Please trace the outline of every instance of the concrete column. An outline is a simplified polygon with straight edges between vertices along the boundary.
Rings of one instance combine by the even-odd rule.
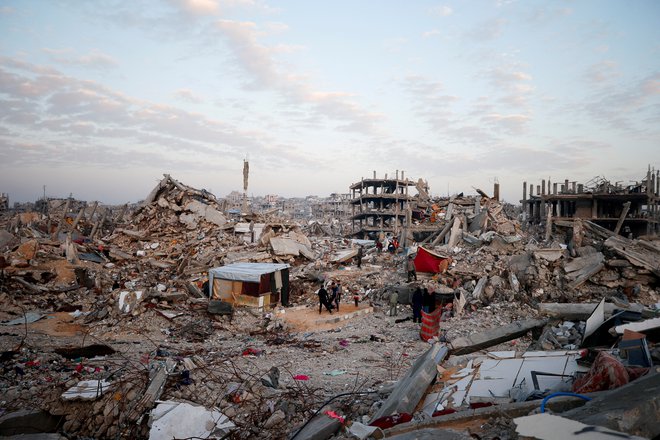
[[[498,182],[494,183],[493,198],[497,201],[501,200],[500,199],[499,193],[500,187]]]
[[[376,179],[377,178],[376,174],[376,170],[374,170],[373,173],[373,179]]]
[[[578,184],[577,188],[577,192],[581,194],[582,193],[584,192],[584,188],[583,184]]]
[[[651,179],[651,189],[652,195],[656,195],[656,175],[654,174],[652,174]]]
[[[594,198],[593,200],[592,207],[592,218],[597,218],[598,216],[598,200]]]
[[[569,180],[567,179],[565,179],[564,188],[564,192],[567,193],[568,193],[569,189]]]
[[[555,194],[556,196],[557,192],[557,183],[553,183],[553,187],[552,194]]]
[[[541,194],[541,186],[539,185],[537,185],[537,187],[536,191],[538,196],[542,195]]]
[[[572,182],[572,192],[575,193],[577,192],[576,189],[577,182],[573,181],[575,182]]]
[[[545,179],[542,180],[541,189],[541,195],[545,195],[546,193],[546,184]]]

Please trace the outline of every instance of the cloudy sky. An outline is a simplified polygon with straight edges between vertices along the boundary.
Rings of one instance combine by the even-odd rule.
[[[11,201],[35,200],[45,189],[48,195],[116,203],[143,199],[165,172],[188,184],[223,196],[242,187],[242,162],[250,159],[250,195],[301,196],[348,192],[348,186],[362,177],[405,170],[406,176],[428,180],[433,196],[459,192],[474,193],[473,186],[491,193],[496,178],[507,201],[520,200],[523,180],[539,183],[541,179],[586,181],[597,175],[625,183],[643,176],[648,165],[660,167],[660,1],[633,0],[518,1],[510,0],[402,1],[398,0],[306,1],[214,0],[112,1],[0,1],[0,192],[9,192]]]

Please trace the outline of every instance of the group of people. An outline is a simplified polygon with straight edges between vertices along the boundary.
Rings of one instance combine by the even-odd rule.
[[[399,247],[399,243],[396,237],[385,237],[382,242],[380,237],[377,237],[375,241],[376,248],[378,253],[381,253],[384,248],[386,248],[388,252],[392,254],[396,253],[396,252]]]
[[[340,280],[332,281],[328,286],[328,290],[323,283],[317,292],[319,298],[319,314],[321,314],[324,306],[329,313],[333,314],[333,308],[338,311],[343,292],[343,288]],[[355,305],[357,308],[359,298],[357,294],[354,297]]]
[[[410,300],[413,311],[413,322],[417,322],[421,323],[422,311],[429,313],[434,312],[436,308],[435,295],[426,288],[422,288],[418,286],[413,293]],[[389,301],[390,305],[390,316],[397,316],[398,292],[394,290],[390,295]]]

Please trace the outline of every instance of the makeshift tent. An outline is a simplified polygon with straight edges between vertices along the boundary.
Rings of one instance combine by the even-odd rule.
[[[263,263],[235,263],[230,265],[209,269],[210,298],[218,299],[239,305],[244,305],[262,308],[281,301],[282,305],[288,305],[289,293],[289,264]]]
[[[414,261],[415,267],[417,272],[442,273],[447,270],[448,266],[452,261],[450,257],[444,256],[433,252],[419,245]]]

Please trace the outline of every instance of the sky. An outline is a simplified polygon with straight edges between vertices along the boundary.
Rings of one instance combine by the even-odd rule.
[[[361,179],[404,171],[407,178],[427,180],[432,195],[473,194],[478,187],[491,195],[494,182],[499,182],[503,200],[516,203],[522,198],[522,181],[538,184],[544,179],[586,182],[597,175],[625,185],[644,177],[648,166],[660,167],[660,1],[578,0],[573,1],[457,0],[453,1],[345,0],[322,1],[200,0],[126,1],[0,0],[0,192],[9,193],[10,201],[33,201],[45,195],[117,204],[144,199],[165,173],[190,186],[207,189],[220,198],[243,187],[243,160],[250,160],[249,195],[277,194],[286,198],[349,192],[348,187]]]

